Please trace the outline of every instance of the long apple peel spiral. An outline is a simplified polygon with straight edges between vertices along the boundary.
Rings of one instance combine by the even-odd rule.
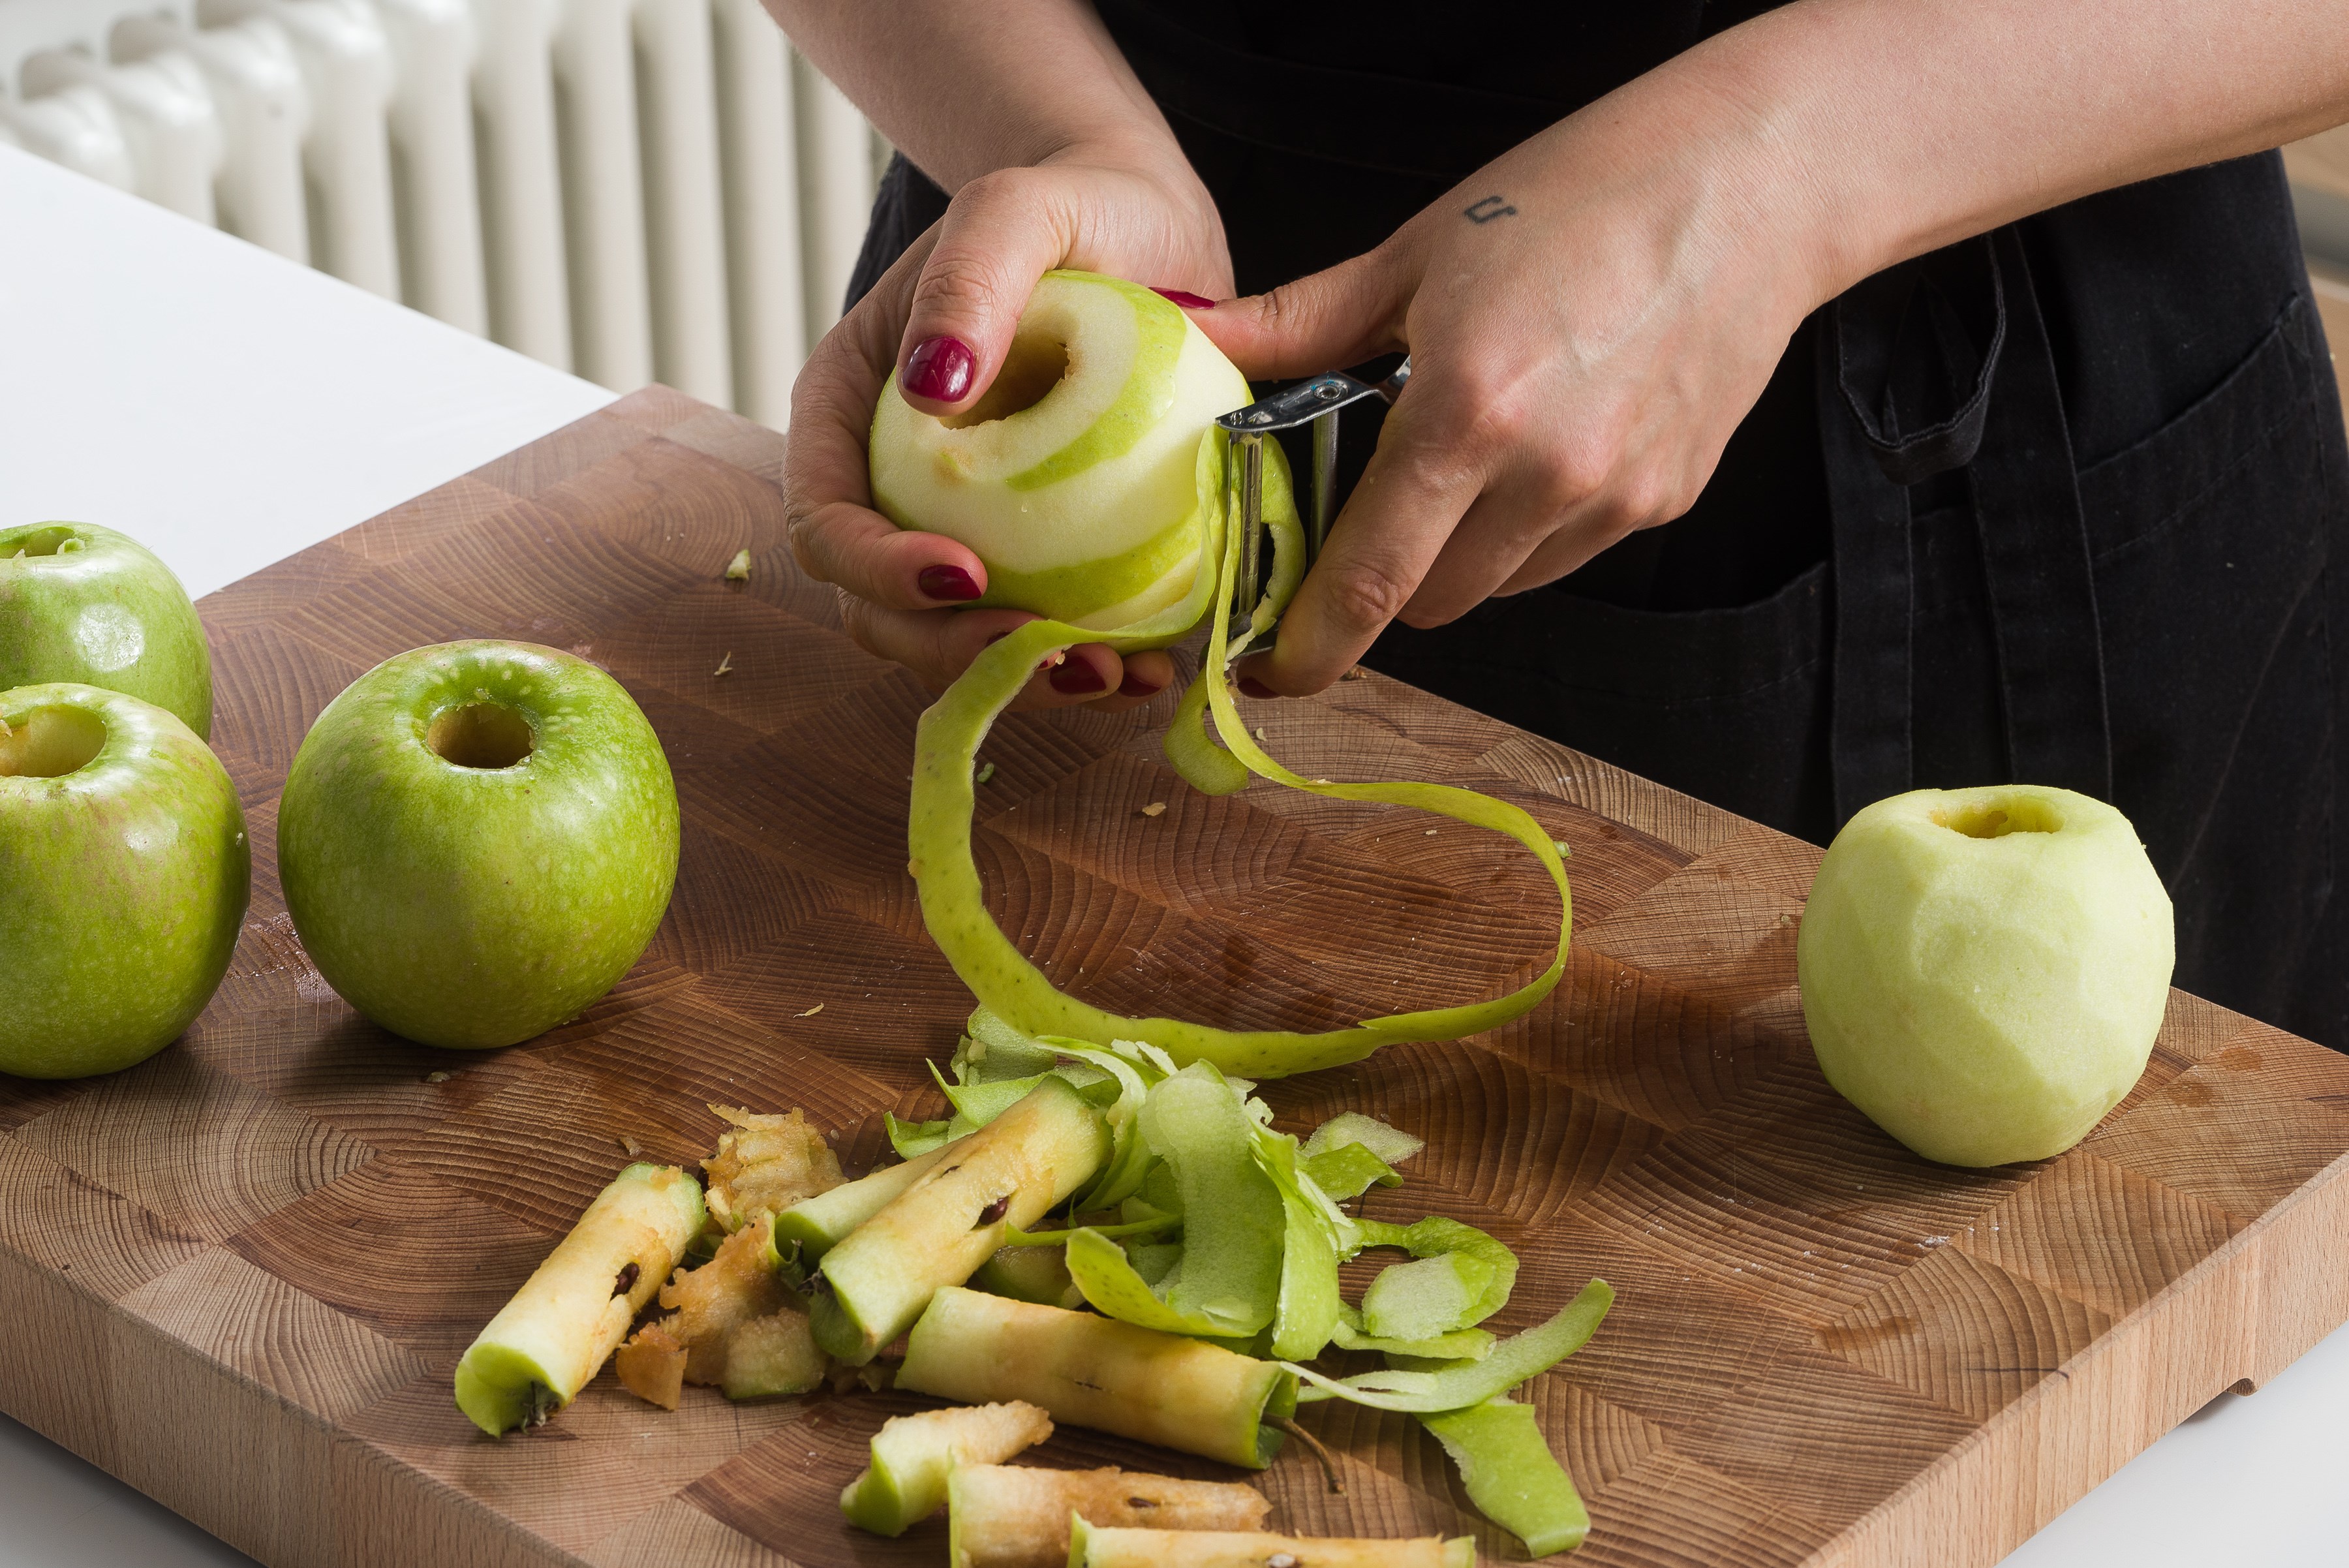
[[[1252,774],[1287,787],[1333,798],[1408,805],[1505,834],[1529,849],[1550,877],[1560,897],[1559,939],[1552,962],[1525,986],[1485,1002],[1395,1013],[1328,1032],[1229,1031],[1175,1018],[1124,1016],[1096,1008],[1061,991],[1009,941],[988,912],[972,848],[976,753],[994,723],[1041,663],[1080,643],[1101,641],[1125,654],[1179,641],[1211,608],[1230,603],[1244,540],[1227,523],[1223,435],[1212,427],[1201,436],[1195,464],[1199,566],[1189,593],[1155,614],[1107,632],[1046,618],[1027,623],[988,647],[919,721],[907,842],[926,928],[980,1003],[1024,1032],[1095,1041],[1140,1040],[1163,1048],[1179,1063],[1206,1060],[1225,1071],[1263,1079],[1357,1061],[1390,1043],[1454,1039],[1496,1026],[1528,1012],[1553,990],[1564,972],[1570,934],[1570,890],[1559,846],[1535,818],[1516,805],[1457,786],[1412,782],[1332,784],[1304,779],[1258,747],[1238,715],[1226,672],[1238,650],[1278,618],[1302,576],[1301,530],[1278,448],[1268,447],[1263,509],[1274,533],[1276,570],[1246,629],[1234,639],[1226,614],[1214,613],[1200,677],[1184,698],[1167,741],[1168,754],[1186,779],[1212,794],[1231,793]],[[1203,716],[1211,714],[1222,751],[1206,742]]]

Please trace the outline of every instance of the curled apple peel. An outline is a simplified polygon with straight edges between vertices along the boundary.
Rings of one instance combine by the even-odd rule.
[[[981,1005],[1024,1033],[1092,1042],[1139,1041],[1162,1048],[1180,1064],[1202,1060],[1252,1079],[1281,1076],[1357,1060],[1391,1043],[1452,1039],[1497,1026],[1531,1010],[1563,976],[1570,929],[1570,891],[1559,844],[1524,809],[1464,788],[1417,782],[1340,784],[1304,779],[1268,756],[1241,722],[1227,679],[1230,663],[1277,621],[1304,576],[1303,532],[1278,447],[1268,447],[1262,511],[1273,540],[1273,570],[1244,627],[1214,611],[1233,602],[1244,543],[1226,482],[1226,438],[1212,420],[1246,401],[1246,386],[1233,370],[1222,400],[1141,388],[1133,394],[1158,410],[1158,424],[1133,436],[1130,449],[1158,452],[1163,425],[1180,420],[1192,480],[1186,503],[1167,499],[1156,455],[1129,491],[1117,489],[1104,441],[1072,417],[1052,415],[1092,457],[1085,466],[1030,452],[1005,455],[1015,430],[989,435],[997,465],[1018,474],[1087,475],[1086,504],[1125,508],[1116,524],[1153,563],[1174,553],[1195,563],[1179,597],[1104,630],[1098,615],[1028,622],[988,648],[919,721],[908,830],[909,862],[927,930]],[[1173,1018],[1117,1016],[1063,993],[1007,939],[988,913],[971,846],[976,753],[993,723],[1041,664],[1079,643],[1101,641],[1124,654],[1169,645],[1190,634],[1204,618],[1210,628],[1200,676],[1183,697],[1164,744],[1171,763],[1203,793],[1232,794],[1253,775],[1329,798],[1410,805],[1504,834],[1525,845],[1553,879],[1561,902],[1555,958],[1526,986],[1487,1002],[1395,1013],[1330,1032],[1229,1031]],[[978,551],[994,578],[988,599],[1052,615],[1051,604],[998,599],[1001,581],[971,515],[993,528],[1019,513],[989,511],[963,486],[933,514],[891,480],[919,469],[906,451],[918,432],[917,452],[948,450],[890,384],[874,423],[874,493],[899,525],[950,533]],[[1174,317],[1189,335],[1167,363],[1189,362],[1196,342],[1230,369],[1173,305],[1132,286],[1080,274],[1053,274],[1044,281],[1059,296],[1098,283],[1141,317]],[[1099,566],[1082,515],[1055,522],[1066,559]],[[1001,421],[1045,421],[1045,410],[1074,378]],[[1171,553],[1164,528],[1138,511],[1190,530],[1191,547]],[[1129,589],[1145,572],[1113,576],[1123,605],[1157,596]],[[1173,329],[1145,320],[1135,339]],[[1081,335],[1070,347],[1071,365],[1086,358]],[[1221,748],[1206,737],[1210,716]]]

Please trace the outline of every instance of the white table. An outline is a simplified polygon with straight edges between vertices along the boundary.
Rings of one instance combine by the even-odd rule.
[[[0,524],[57,516],[116,525],[154,546],[201,596],[604,405],[612,395],[103,187],[0,147]],[[2161,1568],[2169,1564],[2341,1568],[2349,1552],[2349,1332],[2344,1328],[2253,1398],[2222,1397],[2064,1514],[2008,1560],[2007,1568]],[[0,1568],[87,1568],[124,1563],[173,1568],[250,1561],[16,1423],[0,1417]]]

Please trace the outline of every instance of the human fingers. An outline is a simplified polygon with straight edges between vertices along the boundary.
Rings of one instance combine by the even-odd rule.
[[[911,407],[941,417],[972,405],[992,383],[1009,356],[1019,319],[1040,277],[1067,259],[1076,238],[1068,175],[1017,167],[982,176],[959,190],[936,230],[936,241],[920,269],[895,353],[901,391]]]
[[[844,593],[840,597],[843,630],[869,653],[904,666],[933,691],[942,691],[961,675],[984,649],[1036,616],[1010,609],[894,610]],[[1041,663],[1011,706],[1015,711],[1073,706],[1116,694],[1126,678],[1123,664],[1115,651],[1103,644],[1082,644]]]
[[[985,593],[987,571],[973,551],[944,536],[902,530],[872,508],[866,441],[872,410],[891,366],[895,330],[936,233],[918,240],[863,301],[816,346],[795,383],[784,482],[789,535],[796,560],[810,576],[894,609],[919,609],[970,601]]]
[[[1246,376],[1257,379],[1277,379],[1318,373],[1402,347],[1402,313],[1411,295],[1411,252],[1396,247],[1383,246],[1321,272],[1282,285],[1264,294],[1228,300],[1191,311],[1193,320]]]

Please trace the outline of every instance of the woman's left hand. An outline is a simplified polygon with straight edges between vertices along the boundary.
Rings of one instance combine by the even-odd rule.
[[[1392,619],[1423,628],[1451,621],[1491,596],[1518,592],[1560,577],[1632,530],[1668,522],[1693,504],[1733,430],[1760,396],[1797,324],[1821,301],[1818,264],[1782,236],[1796,230],[1768,195],[1775,187],[1740,136],[1626,137],[1616,132],[1603,100],[1488,165],[1372,252],[1269,293],[1191,311],[1192,317],[1253,379],[1295,377],[1407,349],[1414,373],[1386,420],[1376,452],[1288,612],[1274,651],[1247,663],[1244,677],[1285,696],[1315,692],[1342,675]]]

